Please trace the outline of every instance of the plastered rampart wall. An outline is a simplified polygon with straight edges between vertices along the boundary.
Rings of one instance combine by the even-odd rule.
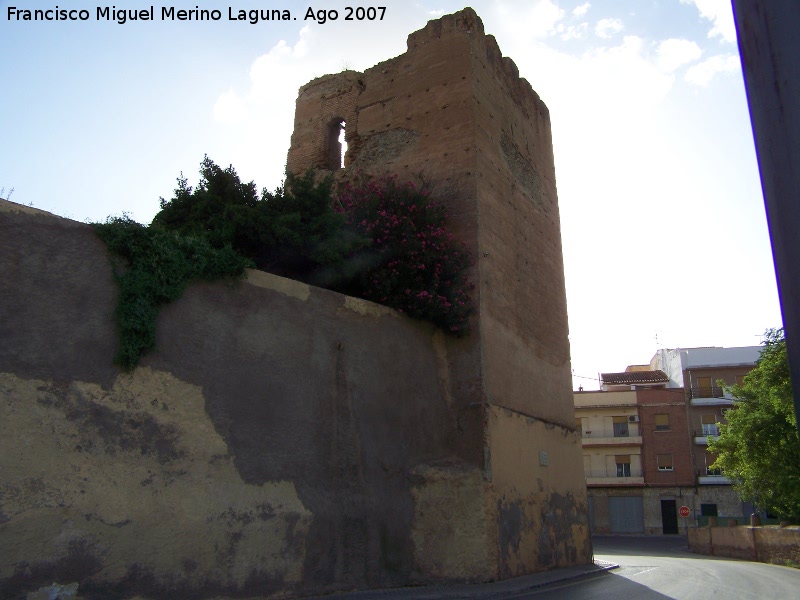
[[[800,528],[796,527],[763,526],[759,527],[740,526],[738,527],[709,527],[689,529],[688,534],[689,547],[693,552],[718,556],[791,566],[800,565]]]
[[[581,490],[566,491],[557,483],[561,457],[547,470],[532,463],[539,438],[555,445],[566,437],[564,431],[493,408],[486,424],[480,407],[470,407],[454,396],[450,356],[461,342],[379,306],[256,271],[245,281],[192,284],[181,299],[161,310],[157,349],[131,374],[120,373],[111,363],[116,344],[113,315],[117,292],[106,250],[88,226],[44,214],[28,214],[7,202],[0,209],[0,338],[0,471],[0,538],[0,597],[14,598],[53,582],[78,582],[85,598],[190,598],[296,594],[456,580],[480,580],[580,561],[586,539],[575,504]],[[492,438],[496,481],[520,481],[519,472],[530,474],[520,499],[498,504],[478,455],[485,443],[470,425],[477,415],[481,432],[506,418],[514,438]]]
[[[0,465],[3,475],[0,485],[0,597],[7,598],[48,583],[79,581],[85,597],[199,598],[215,594],[244,595],[392,586],[434,580],[491,578],[493,561],[482,469],[469,457],[465,410],[452,400],[447,341],[440,332],[382,307],[253,270],[245,281],[192,285],[178,302],[164,308],[158,325],[158,350],[130,375],[111,366],[116,343],[113,318],[117,290],[106,251],[88,226],[46,215],[23,214],[5,202],[0,213],[0,278],[3,301],[0,305]]]

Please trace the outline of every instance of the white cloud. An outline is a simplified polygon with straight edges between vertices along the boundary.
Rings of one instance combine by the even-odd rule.
[[[587,36],[589,27],[587,23],[584,22],[577,25],[564,26],[563,24],[558,26],[556,30],[560,38],[565,41],[576,39],[585,39]]]
[[[591,6],[590,2],[587,2],[573,9],[572,14],[577,17],[581,17],[586,15]]]
[[[738,55],[734,54],[726,54],[724,55],[717,55],[689,68],[686,73],[685,77],[686,81],[692,84],[700,86],[706,86],[717,73],[735,73],[741,69],[741,64]]]
[[[702,54],[702,50],[695,42],[683,39],[668,39],[659,43],[656,53],[658,66],[663,70],[667,72],[671,72],[686,64],[693,62],[699,59]]]
[[[504,0],[496,4],[495,8],[500,20],[504,21],[511,35],[523,40],[541,39],[557,32],[557,24],[565,17],[565,11],[559,8],[558,4],[550,0],[540,0],[534,3],[526,2],[516,2],[512,0]]]
[[[233,125],[243,122],[247,116],[247,103],[232,89],[220,95],[213,108],[213,113],[216,120],[221,123],[228,125]]]
[[[724,42],[736,43],[736,34],[731,2],[730,0],[680,0],[681,4],[688,5],[694,5],[700,13],[701,17],[710,21],[714,24],[708,34],[708,38],[721,37]]]
[[[595,34],[601,38],[608,39],[621,32],[624,28],[623,22],[619,19],[613,18],[608,18],[599,20],[595,27]]]

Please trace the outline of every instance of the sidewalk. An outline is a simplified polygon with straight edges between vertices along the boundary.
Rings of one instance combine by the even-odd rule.
[[[605,561],[594,560],[594,564],[557,569],[490,583],[478,584],[457,584],[360,591],[315,597],[309,600],[401,600],[405,599],[422,600],[446,600],[501,599],[509,595],[514,595],[552,584],[594,577],[619,567],[619,565]]]

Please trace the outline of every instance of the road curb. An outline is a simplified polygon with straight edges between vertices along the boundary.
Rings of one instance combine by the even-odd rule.
[[[498,600],[511,595],[516,595],[554,584],[584,580],[604,574],[620,566],[608,561],[594,560],[593,564],[562,568],[490,583],[440,585],[357,591],[314,597],[307,600],[369,600],[373,599],[388,600],[470,600],[474,599],[489,600]]]

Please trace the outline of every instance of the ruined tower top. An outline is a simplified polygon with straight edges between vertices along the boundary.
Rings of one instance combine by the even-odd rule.
[[[408,123],[421,115],[435,115],[431,101],[448,95],[445,90],[432,90],[431,86],[453,86],[456,81],[441,81],[441,68],[449,69],[475,54],[480,54],[503,82],[506,93],[511,95],[527,117],[537,111],[547,116],[547,109],[527,81],[519,76],[519,72],[513,60],[503,56],[494,37],[485,34],[482,21],[471,7],[430,22],[422,29],[407,36],[407,53],[372,67],[363,73],[349,70],[317,78],[300,88],[297,104],[294,132],[286,166],[290,173],[298,174],[308,169],[335,171],[355,164],[358,169],[371,171],[375,164],[395,155],[397,142],[408,143]],[[360,151],[369,137],[394,130],[392,147],[376,152],[376,140],[367,145],[367,155],[362,157]],[[373,123],[371,117],[378,117],[375,105],[385,108],[389,103],[393,103],[394,113],[404,113],[401,120],[391,120],[385,124]],[[343,127],[348,148],[347,155],[343,157],[339,134]],[[441,62],[437,65],[430,59],[437,55]],[[467,77],[462,72],[461,79],[466,81]],[[444,110],[451,107],[443,105],[439,109]],[[380,120],[385,120],[386,115],[381,113]]]

